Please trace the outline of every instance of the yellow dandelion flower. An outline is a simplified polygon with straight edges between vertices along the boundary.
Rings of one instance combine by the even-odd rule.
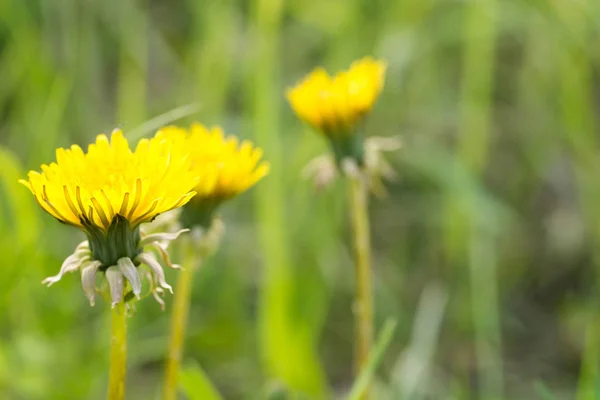
[[[173,148],[166,148],[167,141],[157,138],[141,140],[135,151],[131,151],[128,144],[121,131],[115,131],[109,140],[106,135],[99,135],[94,144],[89,145],[87,155],[79,146],[74,145],[69,149],[59,148],[56,152],[56,162],[49,165],[41,165],[42,172],[32,171],[28,174],[29,181],[20,181],[29,188],[42,208],[61,222],[76,226],[86,231],[92,228],[106,233],[117,214],[126,219],[133,228],[144,222],[152,220],[156,215],[185,204],[195,194],[191,191],[197,178],[188,171],[190,161],[180,152],[175,159],[172,152]]]
[[[361,118],[370,111],[383,87],[387,63],[366,57],[352,63],[348,70],[340,72],[332,77],[322,68],[317,68],[301,82],[287,91],[287,97],[293,109],[299,118],[331,137],[347,136],[352,134],[352,129]]]
[[[192,225],[203,225],[210,222],[213,212],[222,202],[235,196],[247,190],[268,174],[269,168],[268,163],[262,161],[263,151],[248,141],[241,142],[234,136],[226,136],[220,127],[213,127],[209,129],[199,123],[195,123],[188,129],[172,126],[164,127],[157,133],[157,137],[169,138],[179,143],[183,143],[191,152],[191,169],[194,175],[199,179],[194,189],[197,194],[183,210],[184,215],[182,219],[188,218]]]
[[[85,232],[87,238],[65,262],[57,276],[48,278],[43,282],[50,285],[58,281],[64,273],[81,269],[84,289],[93,305],[96,271],[104,272],[110,286],[113,305],[123,299],[124,279],[130,283],[134,295],[139,297],[141,282],[137,268],[141,263],[149,267],[152,280],[156,288],[171,289],[164,281],[164,273],[151,252],[143,252],[144,247],[161,241],[174,239],[177,235],[163,234],[152,235],[142,238],[140,224],[150,221],[159,214],[186,204],[195,194],[193,189],[199,179],[190,169],[191,161],[188,150],[182,145],[159,137],[141,140],[133,152],[121,131],[117,130],[109,138],[105,135],[99,135],[94,143],[89,145],[86,153],[76,144],[69,149],[59,148],[56,152],[56,162],[41,167],[42,172],[30,171],[27,179],[21,181],[32,193],[42,208],[61,222],[79,228]]]

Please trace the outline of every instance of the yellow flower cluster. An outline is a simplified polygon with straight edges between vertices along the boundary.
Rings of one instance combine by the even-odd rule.
[[[329,136],[343,136],[351,134],[351,129],[373,106],[383,87],[386,68],[386,62],[367,57],[354,62],[347,71],[342,71],[332,77],[322,68],[317,68],[301,82],[287,91],[287,98],[298,117]]]
[[[142,139],[132,152],[121,131],[112,132],[110,142],[106,135],[99,135],[94,144],[89,145],[87,154],[76,144],[69,149],[59,148],[56,153],[57,162],[42,166],[42,172],[31,171],[22,183],[29,188],[42,208],[61,222],[79,227],[85,230],[87,226],[95,226],[106,232],[116,215],[124,217],[133,228],[142,223],[153,220],[158,214],[182,206],[195,196],[195,201],[210,199],[225,200],[247,190],[268,173],[269,165],[261,160],[263,151],[246,141],[240,144],[235,136],[226,137],[220,127],[208,129],[199,124],[193,124],[189,130],[173,126],[163,128],[151,139]]]
[[[159,243],[174,240],[187,229],[174,233],[156,233],[145,235],[140,231],[140,224],[153,220],[157,215],[184,205],[197,195],[199,201],[211,199],[208,211],[190,212],[197,217],[191,222],[205,225],[219,202],[245,191],[268,173],[268,165],[260,160],[263,152],[246,141],[239,145],[236,138],[225,138],[219,127],[209,130],[196,123],[189,131],[174,127],[163,128],[152,139],[141,139],[133,152],[120,130],[113,132],[110,139],[105,135],[99,135],[94,143],[89,145],[87,154],[76,144],[69,149],[58,148],[55,162],[41,167],[42,172],[30,171],[27,180],[20,180],[30,190],[41,207],[59,221],[82,229],[87,237],[63,263],[58,274],[42,281],[50,286],[59,281],[64,274],[80,270],[84,292],[93,306],[96,292],[96,274],[102,274],[108,282],[113,307],[131,294],[140,299],[143,277],[148,277],[150,290],[159,303],[164,304],[159,295],[172,287],[166,283],[163,269],[152,251],[146,251],[146,247],[153,247],[166,265],[175,267]]]
[[[106,135],[99,135],[94,144],[89,144],[87,154],[76,144],[69,149],[59,148],[56,152],[56,162],[41,167],[42,172],[31,171],[28,175],[28,181],[20,181],[29,188],[42,208],[61,222],[79,227],[87,231],[87,226],[95,226],[106,232],[117,214],[128,220],[132,229],[144,222],[152,220],[156,215],[181,206],[188,202],[195,194],[192,190],[200,178],[190,169],[191,161],[186,155],[186,147],[159,137],[141,140],[133,152],[121,131],[114,131],[109,141]]]
[[[193,203],[206,201],[219,202],[242,193],[268,174],[269,164],[261,160],[263,152],[260,148],[255,147],[248,141],[239,142],[235,136],[226,136],[220,127],[207,128],[201,124],[195,123],[188,130],[174,126],[164,127],[157,133],[157,137],[170,138],[177,142],[185,142],[189,149],[192,163],[191,168],[193,172],[199,179],[194,189],[197,194],[193,199]]]

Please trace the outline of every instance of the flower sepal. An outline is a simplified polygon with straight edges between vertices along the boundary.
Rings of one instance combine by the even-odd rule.
[[[369,137],[364,142],[364,164],[359,163],[354,157],[345,157],[340,160],[336,154],[323,154],[310,161],[303,170],[302,174],[305,179],[311,179],[316,189],[322,189],[328,186],[341,176],[363,179],[367,180],[370,191],[379,197],[384,197],[387,193],[384,184],[384,180],[392,180],[396,178],[396,173],[382,153],[387,152],[396,151],[402,147],[401,140],[397,137],[392,137],[388,138],[380,137]]]
[[[217,250],[219,246],[225,229],[225,225],[220,218],[213,218],[208,228],[200,226],[197,226],[193,228],[187,240],[191,242],[192,249],[203,259],[213,255]]]
[[[347,159],[351,159],[361,167],[365,161],[365,146],[363,134],[357,130],[357,131],[351,134],[343,135],[333,134],[327,135],[328,141],[338,167],[342,167],[342,162]]]
[[[181,234],[189,230],[184,229],[174,233],[157,233],[146,235],[142,238],[138,227],[132,236],[125,219],[111,224],[107,237],[92,236],[78,245],[73,253],[66,259],[57,275],[45,279],[41,282],[50,286],[60,280],[67,273],[80,270],[83,291],[93,307],[97,293],[103,294],[110,302],[113,308],[119,303],[123,301],[131,305],[135,301],[142,298],[143,278],[148,282],[149,291],[164,309],[164,302],[161,297],[166,289],[172,293],[172,288],[166,281],[162,263],[172,268],[179,268],[177,264],[172,264],[166,251],[161,244],[177,239]],[[121,251],[125,249],[129,251],[129,255],[118,257],[116,250]],[[99,289],[96,284],[98,274],[103,278]],[[162,265],[158,260],[155,254],[161,259]],[[131,242],[137,238],[137,243]],[[95,247],[89,244],[95,242]],[[106,248],[101,246],[108,246],[113,248]]]
[[[211,198],[206,198],[198,200],[194,199],[184,207],[183,207],[179,216],[179,221],[182,226],[194,230],[195,228],[199,228],[203,231],[208,231],[211,227],[215,218],[215,214],[222,201],[219,197],[213,197]]]
[[[103,263],[101,269],[105,270],[110,266],[116,265],[119,259],[126,257],[133,261],[141,251],[139,245],[141,238],[140,230],[139,226],[132,229],[128,220],[124,217],[117,214],[113,219],[106,233],[94,225],[83,223],[88,237],[89,245],[93,258]]]

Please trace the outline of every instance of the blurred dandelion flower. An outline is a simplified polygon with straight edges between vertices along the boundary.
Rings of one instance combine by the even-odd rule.
[[[42,172],[30,171],[27,180],[20,180],[30,190],[42,208],[61,222],[81,229],[87,237],[65,261],[58,274],[42,281],[49,286],[60,280],[65,273],[81,270],[83,290],[93,306],[96,292],[96,273],[103,273],[109,284],[112,306],[134,296],[139,298],[142,289],[141,276],[149,276],[151,290],[155,296],[164,289],[171,291],[171,287],[166,283],[162,268],[152,252],[144,251],[146,246],[156,246],[160,242],[173,240],[183,232],[145,235],[140,231],[140,224],[153,220],[159,214],[186,204],[196,193],[192,190],[199,180],[190,168],[191,162],[186,146],[157,136],[151,139],[142,139],[133,152],[121,131],[117,130],[112,133],[110,140],[103,134],[98,136],[95,143],[89,145],[87,154],[76,144],[69,149],[59,148],[56,152],[56,162],[41,167]],[[167,265],[171,265],[165,251],[158,252]],[[148,274],[139,273],[138,269],[142,264],[148,267]]]
[[[367,57],[354,62],[347,71],[342,71],[332,77],[322,68],[317,68],[296,86],[288,90],[287,97],[297,116],[324,134],[329,141],[333,153],[317,157],[309,163],[303,172],[305,176],[311,176],[317,188],[326,186],[340,174],[348,178],[348,196],[353,234],[356,291],[355,300],[357,329],[355,338],[356,346],[355,362],[357,370],[362,370],[371,351],[373,337],[373,304],[370,231],[368,213],[368,198],[369,190],[381,195],[386,192],[381,179],[393,177],[393,170],[383,157],[381,152],[400,148],[400,142],[395,138],[386,139],[372,137],[366,140],[357,125],[372,108],[384,85],[386,63]],[[366,388],[364,398],[370,397]]]
[[[199,178],[194,188],[196,195],[181,211],[177,216],[172,212],[173,219],[177,217],[180,224],[191,230],[191,234],[180,242],[180,254],[184,257],[183,264],[185,268],[179,275],[177,285],[178,291],[175,297],[172,317],[165,375],[163,399],[176,399],[181,356],[190,304],[190,296],[194,271],[200,264],[217,250],[224,230],[224,225],[219,218],[215,218],[215,211],[225,201],[247,190],[268,174],[270,165],[262,160],[263,151],[248,141],[240,142],[235,136],[226,136],[220,127],[207,128],[199,123],[194,123],[187,129],[175,126],[167,126],[157,132],[157,137],[169,140],[190,150],[191,168],[193,175]]]
[[[326,135],[330,140],[337,160],[341,161],[344,157],[351,157],[362,163],[363,154],[362,141],[355,128],[358,122],[371,110],[383,87],[385,77],[386,63],[369,57],[365,57],[352,63],[349,69],[338,73],[334,76],[330,76],[323,68],[317,68],[312,72],[301,82],[287,91],[287,98],[298,117]]]
[[[190,150],[192,174],[199,178],[193,190],[197,193],[193,198],[182,210],[180,219],[186,227],[200,226],[207,228],[213,220],[214,212],[221,203],[247,190],[268,174],[269,170],[269,164],[262,160],[263,151],[248,141],[241,142],[234,136],[226,136],[220,127],[213,127],[209,129],[199,123],[195,123],[188,129],[172,126],[162,128],[156,135],[160,138],[167,138]]]

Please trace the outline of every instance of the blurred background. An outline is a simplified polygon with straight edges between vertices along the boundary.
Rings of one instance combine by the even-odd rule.
[[[0,0],[0,399],[104,399],[108,364],[108,305],[90,307],[74,274],[48,289],[39,282],[55,272],[83,237],[44,214],[17,179],[53,160],[56,147],[89,144],[97,134],[120,127],[128,134],[150,133],[154,124],[163,122],[216,124],[263,147],[273,172],[254,189],[221,209],[227,232],[219,252],[196,273],[182,381],[189,399],[201,399],[208,381],[227,399],[297,399],[342,398],[352,384],[353,319],[350,305],[354,287],[343,181],[316,194],[311,183],[301,178],[301,170],[311,159],[327,151],[325,141],[296,119],[285,100],[284,91],[317,65],[334,72],[367,54],[388,60],[386,87],[364,128],[367,136],[402,136],[403,149],[388,156],[399,177],[388,184],[389,196],[371,201],[377,331],[390,316],[399,324],[376,374],[375,399],[573,399],[578,388],[592,396],[598,385],[598,357],[600,353],[600,299],[598,295],[600,232],[599,136],[597,131],[600,3],[590,0],[396,0],[324,0],[100,1]],[[139,304],[129,326],[128,399],[158,399],[167,341],[170,296],[165,313],[150,299]],[[168,271],[168,281],[175,284],[176,272]]]

